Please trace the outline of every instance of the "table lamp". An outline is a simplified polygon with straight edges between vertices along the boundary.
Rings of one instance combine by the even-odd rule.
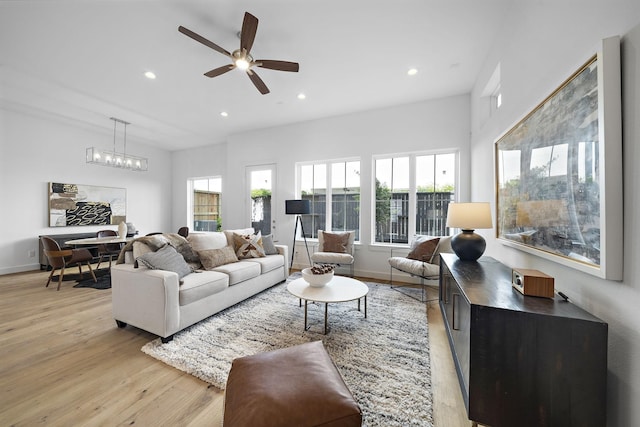
[[[476,261],[484,252],[486,248],[486,242],[484,238],[473,231],[476,229],[488,229],[492,228],[492,221],[490,209],[490,204],[487,202],[474,202],[470,203],[450,203],[448,206],[447,223],[447,227],[455,228],[459,228],[463,231],[451,238],[451,246],[454,252],[461,260],[468,261]]]

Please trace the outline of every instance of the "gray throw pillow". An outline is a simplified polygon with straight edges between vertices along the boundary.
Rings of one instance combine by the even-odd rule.
[[[274,243],[272,234],[270,234],[262,237],[262,242],[264,250],[266,255],[271,255],[278,254],[278,252],[276,248]]]
[[[178,253],[174,247],[167,245],[157,251],[145,253],[136,259],[137,262],[151,269],[155,269],[168,271],[172,271],[178,274],[179,279],[181,279],[185,276],[193,271],[191,267],[187,263],[181,254]]]

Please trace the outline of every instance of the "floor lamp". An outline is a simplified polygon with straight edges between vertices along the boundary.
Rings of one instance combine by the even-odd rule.
[[[312,265],[302,220],[301,215],[310,213],[310,201],[308,200],[294,199],[296,200],[285,200],[285,213],[288,215],[296,215],[296,222],[294,231],[293,244],[290,267],[292,267],[294,258],[298,224],[299,223],[301,228],[302,234],[304,240],[309,262],[310,266]]]

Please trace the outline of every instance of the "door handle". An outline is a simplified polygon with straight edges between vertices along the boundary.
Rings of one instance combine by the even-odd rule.
[[[460,330],[459,326],[457,326],[456,318],[457,318],[456,308],[457,306],[457,302],[460,295],[456,293],[452,294],[452,329],[455,330]]]

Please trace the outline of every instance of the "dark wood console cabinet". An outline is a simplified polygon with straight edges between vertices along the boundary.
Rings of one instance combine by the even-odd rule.
[[[559,297],[552,299],[522,295],[511,287],[511,269],[491,257],[484,257],[476,262],[462,261],[452,254],[441,254],[439,301],[468,417],[473,422],[492,427],[555,426],[606,426],[607,324],[571,303]]]

